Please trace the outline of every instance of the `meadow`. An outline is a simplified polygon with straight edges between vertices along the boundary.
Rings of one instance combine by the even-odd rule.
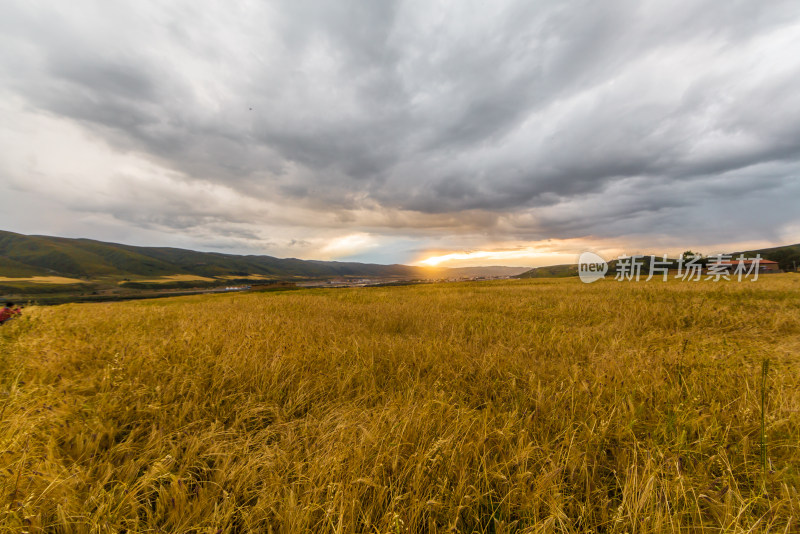
[[[0,277],[0,282],[14,282],[42,284],[57,284],[59,285],[80,284],[84,282],[80,279],[57,276],[32,276],[34,277],[20,278]]]
[[[800,275],[765,275],[756,282],[597,282],[587,286],[572,278],[198,296],[141,301],[26,308],[24,316],[0,327],[0,530],[11,532],[132,532],[495,533],[800,532]]]

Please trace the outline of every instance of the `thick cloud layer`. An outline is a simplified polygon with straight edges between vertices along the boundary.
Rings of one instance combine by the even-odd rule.
[[[409,252],[427,248],[487,247],[549,239],[611,239],[630,246],[694,244],[711,247],[727,243],[800,241],[800,90],[800,5],[796,2],[627,1],[369,2],[156,2],[116,3],[82,0],[71,3],[19,1],[0,4],[0,94],[2,105],[0,180],[6,184],[4,227],[20,231],[93,232],[93,236],[312,257],[337,249],[332,257],[360,254],[410,262]],[[39,222],[19,206],[50,210]],[[355,247],[329,248],[336,239]]]

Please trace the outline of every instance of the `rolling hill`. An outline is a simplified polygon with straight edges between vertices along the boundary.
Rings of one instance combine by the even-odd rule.
[[[387,265],[346,262],[286,259],[257,255],[239,255],[203,252],[175,248],[155,247],[142,247],[84,239],[24,235],[0,230],[0,276],[7,277],[60,276],[85,279],[105,277],[155,277],[175,275],[193,275],[207,277],[227,277],[259,275],[280,279],[351,277],[409,278],[435,278],[471,276],[512,276],[528,269],[513,267],[471,267],[454,269],[417,267],[397,264]]]
[[[577,265],[569,264],[564,264],[562,265],[557,265],[534,268],[516,276],[518,278],[559,278],[579,275]]]

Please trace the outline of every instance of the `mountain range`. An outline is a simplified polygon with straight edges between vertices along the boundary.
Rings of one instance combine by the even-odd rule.
[[[577,276],[577,265],[571,264],[533,268],[496,266],[452,268],[430,268],[397,264],[387,265],[352,262],[305,260],[258,255],[237,255],[164,247],[143,247],[92,240],[34,235],[26,235],[0,230],[0,278],[61,277],[85,279],[112,278],[148,278],[181,275],[190,275],[213,278],[228,278],[258,276],[276,280],[321,279],[348,277],[415,279],[453,278],[495,276],[516,276],[522,278]],[[749,257],[759,253],[763,258],[778,262],[781,270],[790,271],[800,265],[800,244],[796,244],[741,252]]]
[[[319,279],[341,277],[409,278],[446,278],[488,276],[511,276],[526,271],[526,267],[503,267],[427,268],[397,264],[386,265],[349,262],[285,259],[262,255],[236,255],[162,247],[143,247],[92,240],[21,234],[0,230],[0,277],[19,278],[42,276],[59,276],[72,278],[93,279],[104,277],[155,277],[177,275],[192,275],[206,277],[242,277],[259,275],[273,279],[296,279],[300,278]]]

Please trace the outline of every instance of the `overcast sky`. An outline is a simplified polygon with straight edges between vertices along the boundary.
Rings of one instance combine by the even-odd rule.
[[[350,1],[63,1],[0,0],[0,230],[286,257],[410,263],[435,255],[454,254],[462,263],[540,265],[587,250],[664,253],[689,248],[705,252],[800,242],[800,1],[714,1]]]

